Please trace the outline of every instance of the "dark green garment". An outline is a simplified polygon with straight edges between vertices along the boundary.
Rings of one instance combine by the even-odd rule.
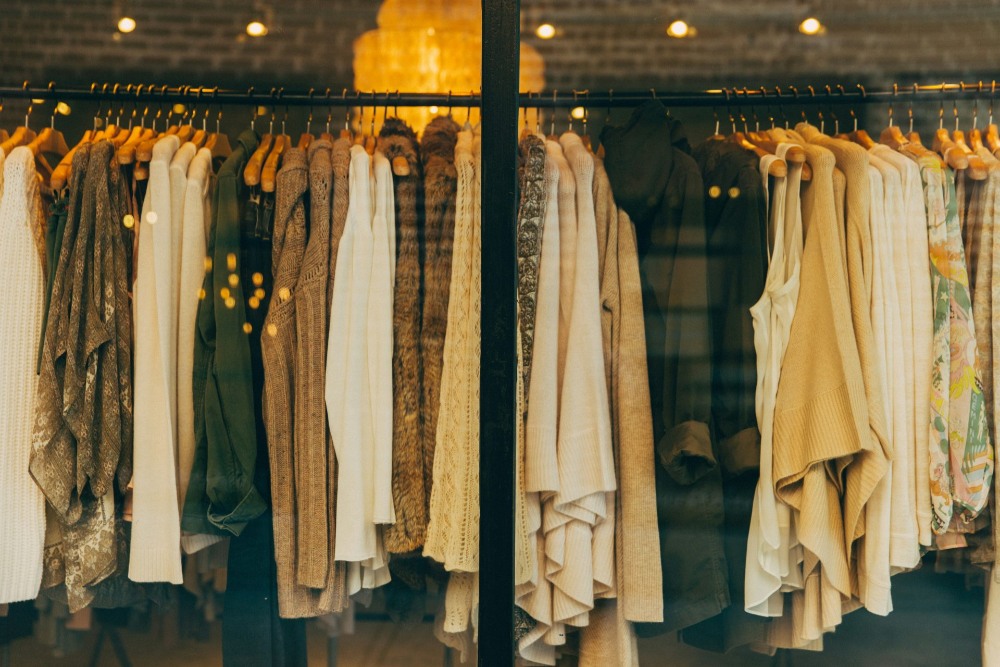
[[[712,437],[712,345],[708,297],[704,189],[698,165],[685,150],[687,142],[680,124],[667,116],[664,106],[652,100],[637,109],[624,127],[606,127],[601,136],[606,151],[605,165],[617,204],[627,212],[635,225],[639,254],[656,460],[656,489],[663,578],[664,622],[636,626],[641,636],[682,629],[720,613],[730,602],[727,565],[721,536],[724,517],[721,469]]]
[[[267,503],[253,483],[258,447],[250,347],[244,328],[247,318],[244,290],[253,288],[242,280],[232,281],[231,276],[239,276],[241,259],[241,219],[249,195],[243,181],[243,168],[259,142],[254,132],[246,131],[241,135],[235,148],[218,173],[208,250],[211,261],[204,282],[205,297],[199,303],[193,377],[195,402],[196,452],[181,525],[185,531],[239,536],[247,523],[267,510]]]
[[[767,265],[766,228],[766,202],[757,157],[734,144],[710,139],[694,149],[694,156],[702,171],[705,189],[705,207],[709,270],[709,295],[713,344],[713,427],[723,473],[724,537],[732,604],[716,616],[683,630],[683,641],[703,649],[724,652],[749,644],[766,643],[769,619],[744,612],[745,565],[750,519],[760,460],[760,438],[755,414],[756,366],[753,324],[750,309],[763,293]]]

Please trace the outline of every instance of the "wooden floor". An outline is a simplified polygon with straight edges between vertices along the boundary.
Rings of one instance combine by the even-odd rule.
[[[962,576],[934,574],[928,570],[893,578],[895,611],[884,619],[861,611],[849,615],[838,632],[827,637],[824,653],[784,652],[773,658],[741,650],[725,656],[692,649],[668,637],[640,640],[641,667],[932,667],[971,666],[980,664],[979,646],[983,606],[981,589],[966,590]],[[355,634],[338,639],[338,667],[439,667],[447,664],[443,647],[434,637],[430,623],[396,624],[389,622],[357,622]],[[134,667],[216,667],[222,665],[218,623],[207,642],[181,641],[168,648],[145,633],[120,633]],[[96,636],[91,636],[82,651],[60,659],[31,639],[20,640],[11,647],[9,667],[87,667]],[[309,667],[327,666],[327,638],[315,624],[309,630]],[[109,667],[117,664],[110,646],[106,643],[99,665]],[[456,655],[451,664],[460,664]]]

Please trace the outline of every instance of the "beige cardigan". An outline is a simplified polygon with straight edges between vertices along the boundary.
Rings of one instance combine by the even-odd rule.
[[[804,188],[802,201],[805,238],[800,279],[800,296],[789,335],[776,402],[773,449],[775,494],[794,509],[799,540],[807,552],[803,570],[806,592],[793,593],[792,608],[822,610],[819,618],[813,615],[808,638],[814,638],[840,622],[841,599],[852,595],[843,527],[840,490],[826,468],[842,469],[861,448],[861,440],[868,437],[868,418],[864,384],[851,317],[850,295],[837,220],[833,178],[834,158],[831,152],[816,145],[804,145],[814,179]],[[772,642],[781,644],[782,622],[772,624]],[[792,629],[788,627],[784,638],[790,640]],[[791,614],[783,618],[791,625]]]

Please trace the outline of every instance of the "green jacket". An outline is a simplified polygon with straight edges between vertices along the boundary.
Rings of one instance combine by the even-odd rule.
[[[697,164],[687,151],[688,146],[681,124],[667,116],[666,110],[659,102],[651,101],[636,109],[626,126],[604,128],[601,138],[606,150],[605,166],[617,204],[625,210],[635,225],[643,293],[643,304],[656,459],[656,489],[663,578],[664,622],[636,625],[641,637],[681,629],[714,616],[730,604],[727,567],[722,535],[724,516],[721,468],[711,432],[713,376],[707,269],[707,249],[703,181]]]
[[[204,292],[198,310],[193,379],[194,384],[196,452],[182,519],[182,530],[194,533],[207,533],[238,536],[249,522],[267,509],[267,502],[253,484],[258,449],[249,338],[243,329],[247,320],[244,286],[230,277],[239,275],[242,212],[248,197],[242,174],[246,162],[258,145],[257,135],[248,129],[240,136],[233,152],[219,170],[209,239]]]

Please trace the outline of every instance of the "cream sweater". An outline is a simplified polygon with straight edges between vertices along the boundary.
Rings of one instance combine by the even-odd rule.
[[[175,262],[172,189],[170,182],[170,162],[181,145],[177,136],[167,135],[156,143],[150,165],[150,178],[140,224],[137,265],[134,293],[135,352],[133,517],[129,577],[132,581],[182,583],[175,432],[176,384],[176,318],[177,272]]]
[[[374,218],[372,224],[373,246],[371,277],[368,305],[368,366],[373,425],[374,458],[373,463],[374,496],[373,519],[376,524],[390,524],[395,522],[392,491],[393,389],[392,361],[393,357],[393,298],[395,266],[395,210],[392,175],[389,162],[381,152],[376,151],[374,158],[374,181],[375,187]]]
[[[177,352],[177,450],[179,498],[183,504],[189,482],[195,452],[193,375],[194,352],[199,294],[204,277],[209,222],[211,217],[210,189],[212,176],[212,157],[209,149],[199,149],[188,166],[181,230],[178,307]],[[194,553],[224,539],[220,536],[184,534],[180,540],[185,553]],[[174,161],[182,154],[183,146]]]
[[[916,515],[914,429],[915,388],[913,362],[913,302],[909,267],[907,234],[901,174],[891,162],[880,157],[881,151],[871,150],[870,154],[871,166],[879,171],[882,180],[884,209],[884,227],[880,229],[873,225],[873,233],[878,232],[885,248],[885,260],[882,264],[886,292],[889,296],[885,317],[891,328],[885,338],[886,384],[891,396],[892,434],[894,449],[891,472],[889,564],[893,571],[915,568],[919,563],[920,555]]]
[[[912,371],[913,393],[912,446],[914,506],[919,545],[927,547],[932,545],[929,457],[928,449],[932,363],[933,315],[930,278],[927,217],[923,201],[923,188],[919,168],[914,161],[886,146],[876,144],[875,154],[895,167],[900,175],[904,208],[899,221],[902,243],[898,244],[905,248],[905,259],[897,263],[897,272],[902,281],[908,284],[910,297],[912,351],[910,357],[904,360],[906,367]]]
[[[29,473],[37,377],[35,370],[38,334],[42,321],[45,281],[34,234],[42,230],[44,223],[33,156],[27,148],[17,147],[6,160],[0,149],[0,172],[4,172],[5,189],[0,200],[0,278],[4,287],[0,308],[0,335],[5,345],[0,360],[0,394],[3,398],[3,408],[0,413],[0,507],[0,605],[36,598],[40,587],[46,527],[45,502],[41,491]]]
[[[373,588],[388,581],[386,557],[376,525],[376,498],[374,426],[371,398],[369,343],[367,334],[373,258],[372,208],[374,195],[371,179],[371,161],[363,147],[355,146],[351,148],[350,199],[347,221],[338,251],[327,353],[326,398],[329,425],[338,461],[335,554],[337,560],[348,562],[348,593],[353,595],[363,588]]]
[[[541,491],[549,491],[558,473],[556,445],[559,401],[558,388],[559,307],[560,273],[559,168],[547,145],[545,164],[545,209],[539,270],[531,373],[528,394],[525,447],[525,484],[529,539],[536,554],[530,581],[516,591],[516,603],[536,621],[536,626],[520,639],[517,652],[525,659],[542,664],[555,664],[555,650],[541,641],[552,624],[552,587],[547,578],[538,574],[545,563],[545,541],[542,526]]]
[[[454,155],[458,180],[451,283],[444,351],[429,520],[423,554],[442,563],[446,570],[470,573],[478,571],[479,529],[479,406],[481,238],[479,224],[480,219],[479,178],[473,131],[460,131]],[[453,577],[450,587],[463,579]]]
[[[852,595],[839,489],[827,470],[841,470],[861,448],[861,439],[869,436],[867,404],[851,315],[851,307],[846,268],[838,225],[833,183],[834,157],[828,150],[811,144],[803,145],[814,177],[802,191],[802,208],[805,237],[800,278],[800,293],[781,370],[774,420],[773,467],[775,494],[793,508],[798,538],[805,551],[804,590],[792,594],[792,613],[773,623],[769,643],[804,644],[840,622],[841,600]]]

